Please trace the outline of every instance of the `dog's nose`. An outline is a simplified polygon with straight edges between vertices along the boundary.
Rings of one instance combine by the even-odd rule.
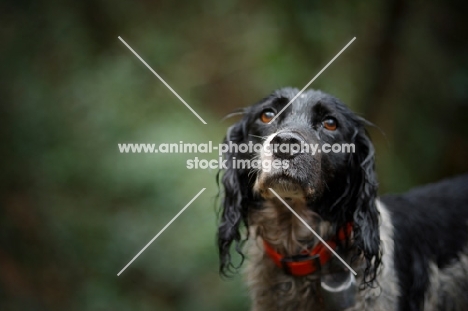
[[[281,159],[289,159],[294,157],[301,153],[302,146],[303,140],[299,135],[293,132],[284,132],[278,134],[272,139],[270,143],[270,147],[274,156]]]

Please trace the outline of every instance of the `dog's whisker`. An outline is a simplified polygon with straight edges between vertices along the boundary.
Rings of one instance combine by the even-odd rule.
[[[262,139],[263,140],[267,139],[269,137],[267,136],[262,136],[251,134],[247,134],[250,136]]]
[[[239,115],[244,115],[245,113],[245,109],[241,108],[242,109],[239,109],[235,111],[230,113],[221,119],[219,122],[222,122],[232,117]]]

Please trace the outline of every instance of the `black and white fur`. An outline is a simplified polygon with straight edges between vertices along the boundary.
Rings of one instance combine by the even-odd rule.
[[[238,268],[231,258],[232,246],[241,256],[241,265],[247,255],[246,276],[252,298],[252,311],[289,311],[324,310],[319,285],[321,275],[317,273],[303,277],[292,276],[279,269],[264,252],[262,240],[267,240],[280,254],[292,256],[317,244],[317,238],[267,189],[272,187],[317,232],[325,239],[331,238],[347,223],[353,223],[353,232],[347,241],[340,244],[336,250],[358,274],[359,289],[355,306],[347,310],[468,310],[468,175],[415,189],[403,195],[377,197],[377,182],[374,170],[374,149],[365,129],[367,122],[352,112],[337,99],[323,92],[311,90],[301,94],[271,125],[261,120],[264,112],[276,115],[297,93],[298,89],[284,88],[276,91],[256,104],[242,110],[243,118],[228,129],[225,141],[238,144],[251,142],[267,145],[273,142],[287,144],[300,141],[318,144],[351,143],[355,145],[355,153],[299,153],[287,155],[276,152],[272,154],[228,152],[225,156],[227,167],[221,176],[223,187],[221,217],[218,230],[218,243],[220,259],[220,272],[228,276]],[[256,159],[288,159],[290,167],[266,170],[233,168],[232,159]],[[345,267],[334,257],[320,272],[324,275]],[[328,122],[335,124],[336,130],[325,126]]]

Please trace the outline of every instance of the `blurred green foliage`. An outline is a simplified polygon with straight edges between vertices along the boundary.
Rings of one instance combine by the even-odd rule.
[[[175,154],[119,154],[117,143],[164,143],[221,141],[228,126],[236,120],[218,121],[235,108],[250,105],[276,88],[289,85],[301,88],[355,35],[358,40],[311,85],[334,94],[378,127],[370,130],[377,149],[377,166],[383,192],[403,191],[413,185],[468,171],[468,53],[466,6],[455,2],[353,1],[340,2],[310,1],[204,1],[180,3],[170,1],[8,1],[0,3],[0,92],[1,184],[0,227],[0,310],[247,310],[249,305],[247,290],[239,277],[226,281],[218,276],[215,244],[217,187],[214,170],[186,170],[185,161],[197,155]],[[118,39],[122,37],[209,123],[204,126]],[[121,276],[116,275],[130,260],[203,187],[208,188]]]

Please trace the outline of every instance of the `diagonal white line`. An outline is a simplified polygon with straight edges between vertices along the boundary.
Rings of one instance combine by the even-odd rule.
[[[146,249],[153,242],[172,224],[172,222],[176,220],[193,202],[197,197],[201,195],[202,192],[206,190],[206,188],[203,188],[182,210],[177,214],[174,217],[154,238],[132,259],[117,275],[118,277],[121,273],[125,271],[127,267],[135,261]]]
[[[272,188],[269,188],[270,191],[288,208],[305,226],[321,241],[323,245],[327,247],[347,268],[355,275],[357,275],[357,273],[339,256],[322,238],[294,211]]]
[[[305,86],[294,98],[290,100],[288,104],[278,113],[276,115],[268,124],[271,124],[283,111],[287,109],[287,107],[293,103],[295,99],[296,99],[309,87],[311,83],[327,69],[342,53],[343,52],[347,49],[356,38],[355,36],[343,49],[339,51],[336,55],[320,72]]]
[[[188,109],[196,116],[200,119],[202,123],[207,124],[196,112],[196,111],[185,102],[170,86],[170,85],[165,82],[162,78],[162,77],[157,74],[137,53],[119,36],[118,39],[136,56],[153,74],[171,91]]]

